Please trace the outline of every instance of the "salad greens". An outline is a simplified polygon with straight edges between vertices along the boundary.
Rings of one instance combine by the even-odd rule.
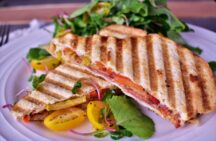
[[[158,33],[172,39],[178,43],[183,45],[187,47],[196,53],[201,53],[201,50],[198,48],[193,49],[193,47],[187,45],[186,41],[181,37],[180,32],[191,31],[187,25],[174,16],[172,12],[167,8],[167,0],[92,0],[90,3],[74,12],[70,15],[64,14],[53,18],[53,20],[55,27],[54,37],[61,35],[65,30],[69,30],[74,33],[83,36],[91,35],[97,33],[100,29],[112,24],[122,24],[139,28],[146,30],[150,33]]]
[[[108,103],[113,114],[117,122],[117,125],[119,125],[123,127],[127,130],[136,135],[142,138],[146,139],[150,137],[154,134],[155,130],[154,124],[152,120],[148,117],[144,115],[139,111],[131,100],[125,96],[112,96],[112,98],[108,99]],[[120,107],[122,108],[119,108]]]

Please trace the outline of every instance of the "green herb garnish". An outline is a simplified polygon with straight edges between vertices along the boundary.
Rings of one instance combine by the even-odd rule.
[[[211,68],[213,72],[216,71],[216,61],[210,61],[212,62],[208,62],[208,63]]]
[[[31,62],[31,60],[40,60],[46,58],[47,56],[51,56],[50,55],[45,49],[39,48],[31,48],[28,53],[27,56],[28,61]]]
[[[82,85],[81,81],[77,81],[74,85],[71,91],[72,91],[73,94],[76,94],[78,90],[78,89],[82,87]]]
[[[155,130],[154,123],[150,118],[144,115],[138,110],[134,104],[128,97],[124,96],[112,96],[112,98],[108,100],[108,103],[113,114],[117,122],[117,125],[119,125],[123,127],[127,130],[136,135],[142,138],[146,139],[150,137],[154,134]],[[120,107],[122,108],[119,108]]]
[[[43,82],[45,80],[45,76],[47,75],[43,74],[39,76],[33,75],[31,76],[31,80],[29,81],[32,81],[32,86],[35,90],[39,85],[39,84]]]

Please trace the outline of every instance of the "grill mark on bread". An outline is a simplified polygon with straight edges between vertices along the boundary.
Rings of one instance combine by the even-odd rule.
[[[70,80],[70,81],[74,82],[78,81],[79,78],[74,76],[73,75],[62,72],[59,70],[53,70],[53,73],[57,74],[65,78],[66,79]]]
[[[45,94],[55,98],[58,100],[63,100],[66,99],[62,96],[56,93],[50,91],[44,88],[42,84],[40,87],[39,85],[38,91]]]
[[[100,52],[101,52],[100,57],[101,63],[102,61],[105,65],[109,57],[107,51],[107,37],[101,37],[101,42],[102,44],[100,48]]]
[[[35,104],[36,105],[45,105],[45,103],[44,102],[34,98],[27,95],[27,96],[24,97],[24,99],[30,102]]]
[[[147,36],[147,40],[146,38],[147,44],[147,51],[149,63],[149,72],[152,72],[148,74],[150,75],[150,83],[151,89],[152,91],[156,91],[158,86],[157,85],[157,77],[155,77],[157,72],[156,71],[154,59],[154,57],[152,45],[152,40],[151,36]],[[156,95],[154,92],[154,96]]]
[[[195,57],[195,61],[197,61],[196,66],[198,71],[199,79],[199,85],[202,91],[202,98],[203,104],[205,111],[209,109],[210,109],[210,105],[208,97],[208,93],[206,93],[205,88],[206,90],[205,85],[205,81],[203,77],[202,70],[201,66],[200,65],[201,62],[200,62],[199,58]]]
[[[12,110],[19,113],[28,113],[30,111],[28,110],[23,108],[17,105],[15,105]]]
[[[76,36],[73,36],[73,42],[71,42],[71,47],[75,50],[76,50],[78,43],[78,38],[80,37]]]
[[[61,82],[54,80],[56,79],[47,78],[46,77],[45,82],[55,85],[59,86],[64,89],[71,91],[72,87],[69,86],[64,83],[61,83]],[[65,79],[67,79],[66,77]]]
[[[85,51],[87,56],[91,56],[92,44],[92,37],[87,37],[86,40],[86,46]]]
[[[180,64],[182,75],[183,84],[185,92],[186,102],[186,106],[188,117],[193,117],[195,113],[194,112],[194,105],[193,107],[191,97],[191,92],[188,76],[189,73],[186,66],[188,65],[186,64],[185,64],[187,60],[185,60],[184,53],[181,48],[179,48],[177,49],[180,59]]]
[[[171,69],[174,69],[171,67],[170,60],[171,59],[169,54],[168,51],[169,49],[167,45],[166,46],[166,41],[165,43],[161,37],[162,43],[162,49],[164,64],[166,79],[166,84],[168,95],[169,101],[172,107],[174,108],[176,107],[175,100],[175,95],[173,75],[172,74]]]
[[[149,64],[148,51],[147,47],[146,38],[137,38],[137,48],[138,58],[139,64],[138,68],[139,66],[140,76],[140,85],[144,87],[147,91],[150,91],[151,87],[150,89],[150,81],[149,70],[150,72]]]
[[[100,84],[102,85],[100,86],[106,85],[106,83],[109,83],[99,77],[94,76],[93,74],[87,71],[82,69],[78,69],[77,67],[73,66],[71,66],[72,68],[69,68],[68,65],[70,66],[69,64],[67,64],[67,66],[70,70],[71,69],[71,72],[75,72],[75,73],[79,72],[79,76],[76,76],[76,74],[71,74],[68,72],[64,72],[64,70],[58,69],[54,70],[53,72],[60,75],[64,76],[66,78],[70,78],[70,81],[75,82],[73,81],[78,81],[79,79],[84,77],[85,78],[90,78],[96,81]],[[74,68],[76,68],[74,70],[73,68]],[[63,67],[62,69],[64,69]],[[80,73],[81,71],[81,75]],[[90,86],[89,84],[88,86]]]
[[[139,66],[140,64],[138,56],[138,47],[137,40],[136,38],[132,38],[131,40],[132,48],[131,47],[132,51],[132,59],[133,73],[133,80],[138,83],[140,82],[140,68]]]
[[[122,55],[122,48],[123,48],[122,44],[123,44],[122,40],[118,39],[117,40],[117,44],[116,49],[117,47],[116,54],[116,62],[117,60],[116,64],[116,68],[118,72],[122,73],[123,72],[123,68]]]
[[[84,73],[93,77],[94,76],[91,72],[81,69],[77,67],[75,67],[72,65],[68,64],[64,64],[64,66],[72,70],[70,71],[73,72],[74,70],[77,71]],[[59,73],[62,72],[58,70],[57,74],[59,71]],[[57,71],[56,69],[55,71]],[[62,73],[62,75],[63,75],[63,74]],[[71,74],[71,76],[72,76],[72,75]]]

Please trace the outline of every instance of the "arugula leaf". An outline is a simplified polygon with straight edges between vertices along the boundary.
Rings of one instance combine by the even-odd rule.
[[[34,75],[31,77],[32,85],[32,86],[35,90],[39,85],[41,83],[45,80],[45,76],[47,75],[43,74],[39,76]]]
[[[40,60],[46,58],[47,56],[51,56],[50,55],[45,49],[39,48],[31,48],[28,53],[27,56],[28,61],[31,62],[31,60],[34,60],[32,59],[36,60]]]
[[[118,125],[120,125],[129,131],[138,136],[142,138],[146,139],[150,137],[154,134],[155,130],[153,121],[151,119],[144,115],[139,111],[131,100],[125,96],[113,96],[112,98],[108,100],[108,103],[114,116],[116,120]],[[122,108],[119,108],[120,107]]]
[[[91,3],[90,3],[79,9],[74,12],[70,15],[70,18],[74,18],[83,14],[86,12],[90,12],[91,9],[97,4],[99,0],[91,0]]]
[[[81,81],[77,81],[74,85],[71,91],[72,91],[73,94],[76,94],[78,90],[78,89],[82,87],[82,85]]]
[[[212,61],[208,62],[208,63],[211,68],[213,72],[216,71],[216,61]]]

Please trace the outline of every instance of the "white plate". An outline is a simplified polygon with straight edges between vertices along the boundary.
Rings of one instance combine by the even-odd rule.
[[[16,100],[15,94],[20,90],[28,86],[27,80],[30,74],[26,71],[26,67],[22,62],[22,57],[25,57],[27,52],[29,48],[38,46],[36,45],[47,43],[53,36],[47,32],[43,30],[38,30],[31,34],[8,43],[8,44],[1,48],[0,49],[0,57],[1,55],[0,64],[0,106],[1,106],[7,103],[14,103]],[[15,120],[8,109],[0,109],[0,140],[20,140],[24,141],[31,140],[45,141],[52,140],[64,141],[71,140],[100,140],[93,137],[84,137],[80,136],[67,132],[58,133],[52,132],[48,130],[40,123],[30,123],[26,124]],[[200,125],[189,125],[185,127],[181,128],[175,129],[172,124],[144,108],[141,109],[154,120],[156,126],[156,130],[155,135],[148,141],[168,141],[172,140],[179,141],[192,140],[201,141],[205,140],[212,141],[216,141],[216,123],[215,125],[216,117],[216,113],[210,113],[200,118]],[[196,31],[192,33],[187,33],[183,34],[183,35],[189,43],[195,46],[198,46],[204,50],[202,56],[208,61],[212,60],[216,60],[216,34],[212,32],[196,26],[191,25],[189,26]],[[77,130],[85,132],[91,129],[90,125],[87,123],[81,127]],[[125,138],[121,140],[134,140],[132,141],[141,140],[137,136],[132,138]],[[111,140],[109,137],[101,139],[104,140]]]

